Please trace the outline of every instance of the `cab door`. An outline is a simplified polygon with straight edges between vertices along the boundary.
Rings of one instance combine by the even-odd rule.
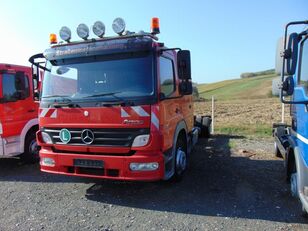
[[[176,74],[175,69],[176,71],[175,61],[171,52],[164,52],[161,56],[158,57],[158,64],[159,86],[160,110],[161,125],[163,136],[163,151],[165,151],[172,148],[175,129],[178,122],[183,118],[181,110],[181,103],[180,105],[181,98],[178,93],[176,86],[177,86],[176,81],[177,81]]]
[[[37,113],[34,102],[32,96],[30,84],[29,73],[22,71],[18,71],[14,72],[2,72],[1,77],[2,83],[1,114],[1,119],[3,130],[3,137],[19,136],[23,128],[30,119],[35,118]]]
[[[308,101],[308,38],[306,37],[302,43],[301,41],[300,48],[299,61],[297,75],[297,81],[294,93],[294,98],[293,96],[294,101]],[[307,127],[308,121],[308,105],[302,104],[297,104],[293,106],[295,109],[295,113],[293,113],[295,121],[295,125],[293,126],[297,133],[302,137],[308,139],[308,131]],[[308,153],[308,145],[304,141],[304,139],[299,139],[298,144],[301,150],[306,150],[302,153]],[[308,155],[305,155],[305,159],[308,164]]]

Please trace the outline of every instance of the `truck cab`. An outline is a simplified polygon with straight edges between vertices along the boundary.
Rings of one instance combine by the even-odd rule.
[[[89,35],[89,28],[84,24],[78,25],[77,32],[82,41],[70,42],[71,32],[66,26],[61,29],[60,35],[64,42],[57,43],[55,35],[51,34],[51,40],[54,44],[48,49],[43,54],[47,61],[42,90],[39,113],[39,121],[40,129],[36,136],[40,146],[41,170],[45,172],[77,176],[112,179],[117,180],[136,180],[149,181],[174,178],[181,179],[187,167],[187,161],[193,145],[197,140],[200,129],[194,126],[193,104],[192,97],[192,85],[190,71],[190,52],[174,48],[167,48],[164,44],[159,42],[156,34],[160,31],[155,18],[152,33],[141,32],[136,33],[123,30],[124,19],[117,18],[113,24],[113,29],[119,35],[112,37],[104,37],[104,23],[96,22],[92,28],[97,38],[88,39]]]
[[[39,104],[35,99],[35,90],[37,87],[33,85],[32,70],[30,67],[7,64],[0,64],[0,158],[20,156],[25,162],[32,162],[38,159],[38,149],[35,134],[38,129],[38,121],[37,117]]]
[[[293,196],[300,199],[303,213],[307,215],[308,207],[308,30],[300,31],[300,33],[293,33],[289,34],[290,27],[299,26],[308,25],[308,21],[300,21],[298,22],[291,22],[286,25],[284,37],[279,44],[277,50],[276,71],[281,74],[282,82],[280,95],[282,103],[287,104],[291,104],[291,112],[292,124],[288,124],[282,123],[274,124],[273,133],[275,140],[275,150],[276,156],[284,158],[286,170],[286,178],[290,185],[290,190]]]

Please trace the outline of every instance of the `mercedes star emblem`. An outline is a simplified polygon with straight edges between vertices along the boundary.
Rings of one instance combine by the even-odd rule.
[[[82,131],[81,136],[82,141],[86,144],[90,144],[93,143],[94,139],[95,139],[94,134],[91,130],[87,129],[86,129]]]

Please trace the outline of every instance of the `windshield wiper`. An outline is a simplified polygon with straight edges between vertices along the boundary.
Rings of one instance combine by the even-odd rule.
[[[41,98],[59,98],[63,99],[61,101],[63,103],[69,102],[69,103],[73,101],[69,98],[71,96],[67,95],[48,95],[50,96],[45,96]],[[59,102],[60,102],[60,100],[56,99],[54,99],[54,103]]]
[[[105,107],[117,105],[122,106],[134,106],[134,103],[130,101],[123,100],[120,100],[116,101],[108,101],[100,102],[98,103],[102,106],[107,106]]]
[[[52,105],[56,108],[68,107],[71,108],[81,108],[81,107],[80,105],[76,103],[72,103],[70,102],[66,103],[62,102],[63,103],[55,103]]]
[[[81,108],[79,104],[75,103],[72,103],[72,101],[69,97],[69,95],[48,95],[50,96],[45,96],[41,98],[57,98],[57,97],[62,99],[62,101],[58,100],[59,99],[54,99],[53,107],[54,106],[56,108],[60,108],[65,107],[74,108],[78,107]]]
[[[132,106],[135,104],[131,101],[125,100],[119,97],[115,96],[115,94],[121,93],[123,92],[120,91],[116,92],[112,92],[97,94],[92,95],[84,97],[85,98],[101,97],[106,96],[112,96],[117,100],[113,101],[107,101],[101,102],[99,103],[103,106],[111,106],[116,105],[125,106],[127,105]]]
[[[69,97],[69,95],[47,95],[49,96],[44,96],[41,98],[48,98],[59,97],[64,98]],[[68,99],[69,98],[67,98],[67,99]]]
[[[95,94],[88,96],[83,97],[85,98],[100,97],[105,96],[109,96],[110,95],[116,97],[114,98],[119,98],[113,95],[117,94],[122,92],[120,91],[117,92],[113,92],[105,93]]]

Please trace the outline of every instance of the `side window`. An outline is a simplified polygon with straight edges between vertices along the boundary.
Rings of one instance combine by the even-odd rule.
[[[165,97],[167,97],[171,95],[175,90],[174,71],[173,64],[172,60],[162,57],[160,57],[160,81],[161,93],[163,93]]]
[[[30,94],[29,83],[28,78],[23,73],[19,73],[13,74],[4,73],[2,77],[3,81],[2,89],[3,93],[3,97],[5,101],[15,101],[27,98]]]
[[[301,50],[302,50],[301,55],[302,53],[300,67],[299,82],[301,85],[305,86],[306,90],[308,90],[308,40],[307,38],[304,42],[304,43]]]

